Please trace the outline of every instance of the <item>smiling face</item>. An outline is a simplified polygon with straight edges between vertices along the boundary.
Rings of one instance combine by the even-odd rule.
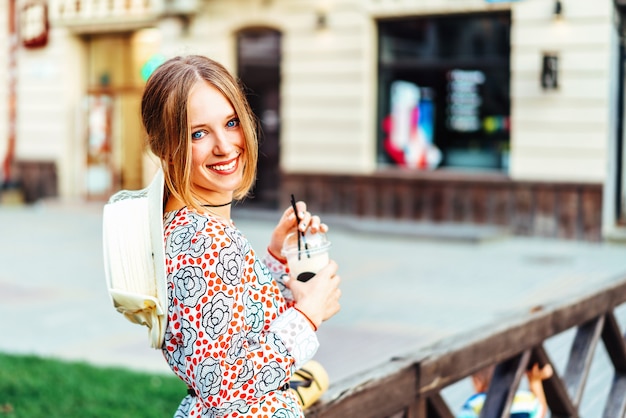
[[[157,68],[147,81],[142,98],[141,113],[150,149],[160,160],[165,179],[167,200],[170,208],[190,207],[202,211],[202,203],[215,205],[246,198],[255,183],[258,152],[256,120],[251,110],[242,87],[223,65],[204,56],[191,55],[173,57]]]
[[[191,89],[188,100],[187,116],[191,137],[191,183],[196,195],[202,203],[215,205],[229,202],[233,197],[233,193],[242,183],[244,167],[245,139],[238,117],[232,105],[220,91],[204,80],[199,80]]]

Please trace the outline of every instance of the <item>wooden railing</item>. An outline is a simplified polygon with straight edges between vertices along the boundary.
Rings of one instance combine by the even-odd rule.
[[[370,418],[449,418],[454,416],[442,395],[442,390],[481,369],[496,364],[493,380],[486,398],[481,418],[507,417],[513,396],[527,367],[534,362],[554,364],[543,346],[546,340],[569,329],[576,331],[564,372],[560,376],[553,365],[554,375],[543,383],[551,417],[579,417],[581,401],[596,347],[601,340],[610,358],[614,373],[613,380],[605,383],[611,387],[602,412],[602,418],[624,417],[626,413],[626,345],[614,312],[616,307],[626,302],[626,278],[600,288],[593,293],[572,298],[556,306],[537,307],[526,314],[467,334],[442,341],[435,346],[391,360],[381,366],[332,385],[322,399],[307,412],[306,417],[343,418],[349,417]]]

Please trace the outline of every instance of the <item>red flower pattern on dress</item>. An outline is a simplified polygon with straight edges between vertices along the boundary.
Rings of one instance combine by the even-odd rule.
[[[183,208],[176,212],[167,212],[164,219],[166,263],[168,282],[168,319],[163,352],[171,368],[197,395],[184,397],[174,417],[304,417],[294,393],[282,389],[289,379],[293,370],[312,358],[319,345],[315,334],[303,316],[291,307],[290,293],[284,288],[280,279],[286,268],[268,254],[260,261],[249,243],[237,228],[217,218]]]

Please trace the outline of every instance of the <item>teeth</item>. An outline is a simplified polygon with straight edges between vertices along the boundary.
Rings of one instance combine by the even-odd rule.
[[[216,165],[209,167],[211,168],[218,171],[225,171],[230,170],[234,168],[236,163],[236,160],[234,160],[228,164],[220,165]]]

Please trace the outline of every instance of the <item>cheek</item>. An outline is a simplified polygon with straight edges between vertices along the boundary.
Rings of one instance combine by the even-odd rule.
[[[243,151],[245,151],[246,147],[245,139],[243,133],[244,132],[238,132],[235,136],[234,140],[234,144]]]
[[[192,170],[196,167],[203,166],[206,158],[206,154],[202,148],[197,146],[192,148],[191,162]]]

